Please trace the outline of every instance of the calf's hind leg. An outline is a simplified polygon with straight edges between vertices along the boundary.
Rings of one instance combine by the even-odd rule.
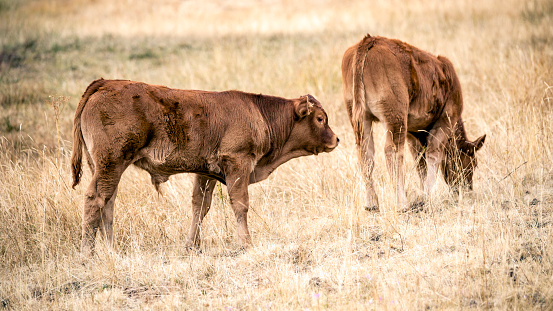
[[[411,153],[415,161],[417,166],[417,170],[420,180],[420,189],[424,194],[425,189],[424,189],[427,172],[426,158],[425,153],[425,148],[422,144],[419,139],[412,135],[413,134],[408,133],[407,136]]]
[[[117,251],[117,247],[114,241],[113,224],[114,207],[115,201],[117,194],[118,187],[116,187],[114,192],[109,200],[106,204],[103,210],[101,217],[101,223],[100,230],[107,244],[112,250]]]
[[[407,138],[411,153],[416,163],[416,167],[420,181],[420,190],[422,194],[425,194],[425,184],[427,173],[426,157],[425,152],[425,147],[420,139],[410,133],[407,133]],[[410,208],[413,210],[418,210],[422,209],[425,203],[424,195],[419,196],[415,202],[411,204]]]
[[[372,174],[374,167],[374,157],[375,149],[372,128],[373,120],[368,118],[364,120],[363,131],[363,139],[358,147],[359,159],[359,164],[365,180],[366,195],[365,200],[365,210],[370,211],[378,211],[379,207],[378,198],[374,189]]]
[[[114,246],[113,223],[113,213],[114,203],[118,185],[121,175],[125,167],[118,168],[108,170],[96,168],[91,182],[85,194],[83,213],[82,228],[81,253],[86,256],[91,256],[94,250],[96,233],[99,227],[104,234],[108,245]]]
[[[404,187],[404,175],[403,168],[406,133],[406,124],[401,124],[387,123],[386,128],[387,128],[385,148],[385,154],[387,167],[392,183],[396,185],[396,195],[397,201],[396,201],[398,210],[403,211],[407,210],[408,206],[408,203]]]

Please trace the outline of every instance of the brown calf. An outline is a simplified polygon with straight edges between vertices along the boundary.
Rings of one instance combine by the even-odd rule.
[[[126,168],[132,164],[149,172],[156,189],[174,173],[196,173],[192,199],[193,215],[186,246],[199,246],[200,225],[210,207],[213,190],[217,180],[226,184],[232,208],[236,216],[240,241],[246,246],[252,243],[247,224],[248,200],[248,185],[266,179],[272,171],[292,158],[332,151],[340,142],[329,126],[327,115],[319,102],[310,95],[294,99],[252,94],[237,91],[213,92],[181,90],[129,81],[100,79],[91,83],[83,95],[75,114],[72,162],[73,188],[80,182],[83,150],[93,175],[85,196],[82,229],[82,252],[88,255],[93,252],[96,232],[99,227],[108,242],[113,247],[113,210],[119,181]]]
[[[366,180],[366,194],[365,209],[370,210],[378,210],[378,201],[371,177],[374,165],[374,143],[372,129],[373,122],[382,121],[386,129],[385,155],[389,174],[397,183],[397,204],[403,210],[409,206],[404,190],[403,158],[405,139],[409,141],[412,153],[417,160],[418,173],[421,179],[421,187],[428,197],[436,181],[439,166],[449,186],[455,189],[462,185],[472,189],[472,179],[473,171],[477,164],[474,153],[481,148],[485,139],[485,134],[473,142],[468,141],[461,116],[463,105],[461,86],[451,62],[443,56],[437,57],[401,41],[368,35],[358,43],[347,49],[343,57],[342,66],[343,95],[350,120],[354,130],[362,169]]]

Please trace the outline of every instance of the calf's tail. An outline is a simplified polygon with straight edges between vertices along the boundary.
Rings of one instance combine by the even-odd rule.
[[[365,61],[367,57],[368,50],[372,48],[375,43],[376,38],[367,34],[359,44],[353,60],[353,86],[352,123],[357,145],[361,145],[364,139],[364,131],[363,126],[366,113],[366,107],[364,77],[364,71]]]
[[[79,103],[75,113],[73,128],[73,147],[71,161],[71,167],[73,182],[72,187],[74,188],[80,181],[82,174],[82,157],[83,151],[84,141],[81,128],[81,116],[84,108],[90,96],[93,94],[101,87],[105,84],[105,80],[102,78],[94,81],[88,86]]]

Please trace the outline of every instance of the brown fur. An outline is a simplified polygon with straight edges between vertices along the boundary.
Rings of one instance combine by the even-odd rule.
[[[187,241],[188,246],[199,246],[199,226],[210,206],[212,192],[217,180],[227,185],[231,205],[236,215],[240,240],[245,245],[252,244],[247,226],[248,196],[248,185],[263,180],[280,165],[293,158],[332,150],[338,145],[338,139],[328,125],[328,118],[320,103],[310,95],[294,99],[252,94],[237,91],[213,92],[181,90],[129,81],[100,79],[91,83],[83,95],[75,114],[74,125],[74,143],[72,159],[73,187],[78,184],[81,176],[82,152],[86,153],[93,176],[85,196],[83,220],[82,252],[89,254],[93,251],[96,229],[102,230],[109,244],[113,245],[113,207],[119,181],[122,174],[129,165],[133,164],[149,172],[156,189],[172,175],[179,173],[196,173],[192,201],[193,217]]]
[[[418,161],[417,165],[422,185],[428,196],[435,182],[438,167],[442,168],[446,182],[455,189],[461,184],[472,188],[472,172],[476,165],[475,152],[483,146],[485,135],[473,142],[467,140],[461,116],[463,105],[461,86],[451,62],[443,56],[437,57],[401,41],[382,37],[373,37],[368,35],[359,42],[346,50],[342,63],[343,94],[347,111],[356,137],[362,170],[366,178],[367,195],[365,205],[366,209],[378,209],[378,200],[374,190],[371,176],[374,164],[374,142],[372,132],[372,122],[383,122],[387,131],[385,151],[388,171],[397,184],[397,204],[403,208],[408,208],[404,190],[403,163],[403,155],[405,140],[409,140],[413,154]]]

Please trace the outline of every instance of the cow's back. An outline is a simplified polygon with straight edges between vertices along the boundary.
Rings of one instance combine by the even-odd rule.
[[[437,57],[427,52],[401,41],[382,37],[372,37],[374,44],[366,52],[366,61],[363,74],[368,109],[379,119],[392,111],[401,111],[402,105],[387,107],[396,100],[403,102],[408,101],[408,118],[407,125],[410,131],[423,130],[432,124],[445,108],[450,117],[455,118],[461,113],[462,105],[460,90],[460,85],[450,62],[445,57]],[[383,103],[384,107],[372,106],[376,103]]]
[[[155,185],[165,181],[169,175],[184,172],[204,173],[222,180],[220,161],[226,156],[246,151],[260,157],[268,147],[268,130],[263,117],[254,103],[255,95],[236,91],[214,92],[175,89],[131,81],[106,80],[103,86],[91,96],[83,112],[83,136],[87,145],[94,146],[96,151],[103,154],[116,153],[115,157],[128,161],[150,172]]]
[[[102,86],[97,89],[95,93],[91,94],[82,111],[81,122],[82,132],[86,147],[89,152],[101,154],[102,155],[111,152],[110,156],[118,158],[132,158],[134,152],[142,147],[147,141],[150,134],[151,128],[150,124],[143,114],[143,109],[135,107],[132,101],[125,99],[130,93],[123,90],[131,82],[120,80],[104,80]]]

